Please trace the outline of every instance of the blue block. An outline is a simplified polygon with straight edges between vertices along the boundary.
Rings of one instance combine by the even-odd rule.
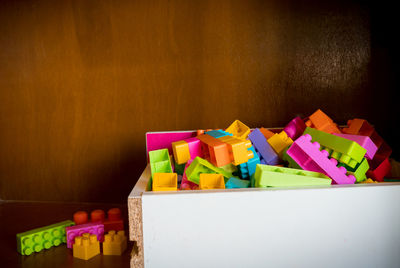
[[[250,181],[248,180],[243,180],[233,177],[226,182],[225,187],[226,189],[239,188],[248,188],[250,185]]]
[[[251,150],[253,153],[254,157],[248,160],[248,162],[244,163],[239,165],[239,169],[242,180],[243,179],[247,178],[254,174],[256,169],[256,165],[259,164],[260,164],[260,159],[258,156],[254,147],[250,147],[249,150]]]
[[[261,157],[260,158],[264,160],[266,164],[271,165],[278,165],[280,160],[279,157],[269,144],[266,139],[265,137],[258,128],[255,128],[248,136],[256,150],[260,153]]]
[[[215,138],[218,138],[223,137],[229,135],[227,136],[232,136],[233,134],[226,132],[222,130],[210,130],[212,131],[208,131],[204,133],[207,134]]]

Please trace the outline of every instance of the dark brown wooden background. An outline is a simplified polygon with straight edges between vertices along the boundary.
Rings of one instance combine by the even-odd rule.
[[[114,202],[124,202],[145,165],[145,131],[226,127],[236,118],[252,127],[263,126],[270,127],[283,126],[296,115],[307,116],[319,107],[340,124],[353,117],[368,118],[395,149],[400,147],[392,131],[397,121],[394,93],[397,85],[393,56],[397,55],[392,40],[398,29],[391,24],[394,12],[385,4],[362,4],[346,1],[139,1],[67,1],[40,0],[36,1],[0,1],[0,199]]]

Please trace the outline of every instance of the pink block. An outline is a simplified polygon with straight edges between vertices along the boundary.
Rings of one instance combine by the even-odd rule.
[[[151,151],[161,149],[168,148],[170,154],[172,154],[172,148],[171,143],[173,142],[182,140],[190,138],[196,136],[197,132],[195,131],[178,131],[174,132],[173,131],[169,132],[147,132],[146,135],[146,153],[148,157],[148,152]]]
[[[356,178],[352,175],[346,175],[347,170],[343,167],[337,167],[337,162],[335,158],[328,159],[329,154],[326,150],[319,151],[320,145],[318,142],[311,143],[311,137],[308,133],[298,138],[291,146],[287,151],[287,153],[299,166],[305,170],[320,172],[328,176],[337,184],[355,184]]]
[[[283,130],[292,140],[294,140],[301,136],[304,131],[306,127],[306,126],[303,120],[299,117],[296,117],[292,120],[291,120]]]
[[[76,236],[80,236],[85,233],[94,234],[96,235],[98,240],[101,242],[105,241],[104,240],[104,226],[102,223],[98,222],[96,223],[92,223],[76,225],[74,226],[66,227],[66,232],[67,248],[72,248],[72,247],[74,243],[74,239]]]
[[[186,175],[186,171],[187,167],[191,164],[193,160],[190,160],[186,163],[184,171],[182,178],[181,185],[180,189],[183,190],[195,190],[199,188],[198,185],[188,180]]]
[[[332,134],[346,139],[351,140],[357,143],[366,150],[366,154],[365,157],[370,160],[373,159],[374,156],[378,148],[377,147],[368,136],[356,135],[344,134],[340,134],[334,133]]]
[[[202,149],[201,148],[201,144],[200,140],[195,137],[187,139],[183,140],[186,141],[188,144],[190,155],[190,156],[192,160],[196,157],[203,157]]]

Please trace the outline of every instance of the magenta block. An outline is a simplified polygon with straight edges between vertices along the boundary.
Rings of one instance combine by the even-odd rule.
[[[74,243],[74,239],[76,236],[80,236],[85,233],[93,234],[97,236],[97,239],[101,242],[105,241],[104,240],[104,226],[102,223],[98,222],[97,223],[93,223],[83,224],[67,227],[66,228],[66,232],[67,248],[72,248],[72,247]]]
[[[346,175],[347,170],[343,167],[337,167],[337,160],[333,158],[329,159],[329,154],[326,150],[319,151],[320,145],[318,142],[311,143],[311,137],[308,133],[298,138],[291,146],[287,151],[287,153],[302,169],[311,171],[320,172],[327,175],[332,179],[334,183],[339,184],[355,184],[356,178],[352,175]]]
[[[199,157],[203,157],[202,149],[201,148],[201,144],[200,140],[195,137],[191,138],[190,138],[183,140],[187,142],[189,149],[191,160],[198,156]]]
[[[303,120],[299,117],[296,117],[292,120],[291,120],[283,130],[292,140],[298,139],[297,138],[302,135],[306,127],[306,126]]]
[[[377,147],[368,136],[356,135],[344,134],[340,134],[334,133],[332,134],[346,139],[351,140],[357,143],[366,150],[366,154],[365,157],[370,160],[372,160],[378,148]]]

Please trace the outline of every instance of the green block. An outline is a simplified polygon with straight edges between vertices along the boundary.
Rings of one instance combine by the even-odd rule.
[[[307,127],[303,134],[309,134],[312,138],[312,142],[317,142],[321,145],[320,150],[326,150],[332,158],[336,159],[339,162],[345,164],[351,168],[355,168],[357,164],[361,162],[365,155],[366,150],[357,143],[353,141],[337,136],[321,131],[308,127]]]
[[[25,255],[29,255],[35,252],[39,252],[43,249],[48,249],[53,246],[57,246],[62,243],[66,243],[66,235],[65,228],[76,224],[70,220],[65,221],[61,222],[47,226],[31,230],[26,232],[20,233],[16,235],[17,243],[17,250],[20,254]]]
[[[201,173],[216,174],[220,174],[224,175],[225,183],[229,178],[234,177],[230,172],[228,172],[221,168],[216,167],[206,160],[202,158],[198,157],[196,157],[191,164],[187,167],[186,171],[186,175],[189,181],[193,182],[194,183],[199,184],[199,177]]]
[[[183,175],[184,170],[186,163],[180,164],[176,164],[178,163],[174,162],[175,169],[175,173],[177,173],[179,175]]]
[[[327,185],[331,185],[332,180],[324,174],[316,172],[301,170],[297,169],[287,168],[280,167],[267,165],[257,164],[256,169],[255,176],[255,187],[271,187],[294,186],[306,186]]]
[[[369,165],[367,160],[365,158],[360,162],[362,163],[357,164],[355,168],[352,168],[342,163],[337,166],[342,166],[346,168],[347,170],[347,175],[354,175],[356,178],[356,182],[361,182],[367,179],[366,174],[366,173],[369,169]]]
[[[151,151],[149,153],[149,159],[151,170],[152,177],[154,173],[172,173],[172,167],[168,149],[159,149],[161,150],[157,150]]]
[[[298,165],[296,161],[294,160],[286,153],[287,151],[290,147],[288,147],[288,148],[284,150],[282,157],[283,161],[287,162],[289,168],[300,169],[302,170],[302,168]]]

